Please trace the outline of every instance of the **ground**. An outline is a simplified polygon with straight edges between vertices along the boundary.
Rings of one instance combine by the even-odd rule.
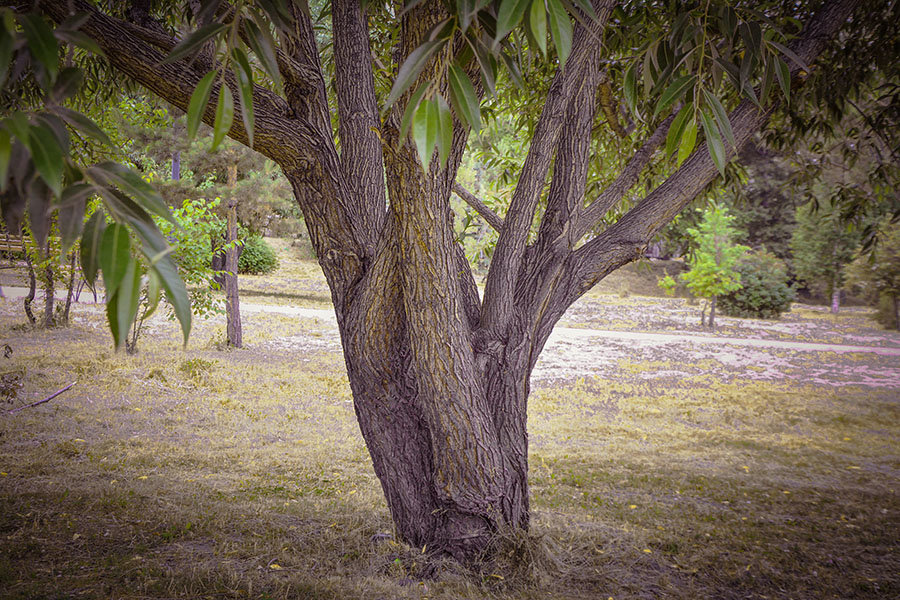
[[[900,596],[900,405],[900,334],[879,330],[860,308],[833,317],[817,306],[797,306],[778,322],[722,318],[715,333],[700,329],[698,307],[683,300],[625,294],[635,272],[614,275],[571,309],[547,345],[532,380],[529,420],[533,525],[530,537],[500,536],[500,559],[484,566],[478,577],[393,539],[389,515],[357,426],[323,279],[316,266],[285,240],[276,240],[282,265],[274,276],[242,278],[245,350],[225,351],[223,318],[197,322],[188,349],[182,349],[176,325],[161,315],[150,322],[137,357],[113,353],[100,306],[76,304],[71,328],[29,331],[18,299],[0,300],[0,339],[13,353],[0,361],[0,372],[23,385],[7,410],[33,402],[76,380],[73,389],[39,406],[0,416],[0,598],[793,598],[883,598]]]

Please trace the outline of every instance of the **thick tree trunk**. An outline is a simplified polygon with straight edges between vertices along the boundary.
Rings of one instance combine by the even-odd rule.
[[[702,145],[677,171],[612,226],[579,247],[578,242],[634,184],[667,134],[666,120],[636,154],[610,188],[585,207],[585,176],[604,25],[614,2],[594,0],[597,23],[576,26],[570,58],[554,77],[510,206],[503,218],[482,304],[453,232],[448,199],[468,133],[457,120],[448,165],[441,169],[434,161],[421,170],[411,139],[399,139],[400,115],[411,91],[381,119],[372,81],[366,14],[357,0],[335,0],[332,13],[341,153],[335,146],[324,79],[309,15],[290,2],[293,29],[280,33],[279,65],[284,79],[285,99],[261,87],[254,87],[255,147],[280,165],[290,180],[332,295],[358,420],[400,538],[414,545],[448,553],[467,563],[479,558],[497,530],[528,527],[526,407],[529,375],[552,328],[570,304],[614,269],[640,256],[650,239],[717,176],[717,169]],[[84,28],[101,41],[111,64],[185,110],[192,90],[208,68],[205,58],[162,64],[162,58],[178,41],[102,15],[80,0],[44,0],[40,5],[61,21],[72,7],[95,13]],[[404,14],[395,50],[397,65],[422,43],[430,28],[450,16],[442,2],[417,3]],[[841,0],[826,4],[794,47],[801,59],[811,62],[850,14],[854,2]],[[766,122],[773,108],[761,111],[745,100],[730,115],[738,149]],[[442,55],[426,65],[418,79],[448,98]],[[539,239],[529,246],[531,227],[553,167]],[[240,120],[235,120],[228,135],[245,144],[248,140]],[[211,125],[216,110],[211,102],[202,118]],[[468,73],[477,87],[481,82],[474,67]],[[226,82],[236,94],[234,77],[226,73]]]

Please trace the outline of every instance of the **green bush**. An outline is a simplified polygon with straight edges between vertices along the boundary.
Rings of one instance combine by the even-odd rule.
[[[259,234],[251,234],[243,239],[243,248],[240,254],[238,264],[238,272],[241,274],[252,274],[256,275],[270,273],[278,268],[278,260],[274,250]]]
[[[740,274],[741,288],[719,298],[719,306],[722,312],[728,316],[758,318],[777,318],[782,313],[789,310],[795,295],[794,289],[788,285],[786,265],[774,255],[764,250],[747,254],[738,261],[735,270]]]

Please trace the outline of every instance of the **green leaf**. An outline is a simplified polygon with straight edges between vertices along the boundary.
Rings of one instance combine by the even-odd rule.
[[[713,118],[705,108],[701,113],[702,124],[706,138],[708,151],[720,174],[724,176],[724,172],[726,164],[726,151],[717,127],[714,122]]]
[[[274,40],[272,38],[267,29],[263,31],[254,20],[245,20],[244,25],[247,32],[248,43],[259,61],[262,67],[271,78],[277,87],[281,87],[281,75],[278,66]]]
[[[83,79],[82,69],[74,67],[66,67],[60,72],[56,82],[51,93],[53,100],[57,103],[61,103],[75,94],[81,86]]]
[[[547,15],[544,0],[533,0],[531,4],[528,23],[532,35],[537,43],[542,55],[546,57],[547,51]]]
[[[238,82],[238,97],[242,115],[243,124],[248,135],[249,145],[252,149],[253,143],[253,129],[254,125],[252,92],[253,88],[252,70],[246,55],[241,48],[234,48],[232,52],[235,59],[235,72]]]
[[[197,85],[190,99],[187,115],[187,125],[188,137],[191,141],[195,138],[207,106],[209,102],[212,86],[217,72],[213,70],[208,72],[200,81]]]
[[[430,100],[425,100],[420,105],[416,112],[413,124],[413,134],[419,156],[424,169],[428,171],[435,144],[437,140],[437,136],[440,125],[436,101]]]
[[[498,73],[498,64],[497,59],[494,55],[480,40],[476,39],[474,43],[470,42],[473,46],[475,51],[475,55],[479,65],[483,82],[490,95],[495,95],[496,81]],[[509,73],[515,84],[518,72],[511,69]],[[507,54],[502,54],[504,59],[511,60]]]
[[[127,194],[131,196],[142,206],[151,213],[167,220],[173,224],[177,224],[166,203],[158,193],[155,187],[147,182],[136,172],[118,163],[111,161],[104,161],[88,169],[87,173],[97,184],[114,184]]]
[[[51,29],[40,15],[33,13],[27,13],[19,16],[19,21],[25,34],[29,50],[33,57],[37,59],[46,71],[49,77],[49,84],[54,82],[58,72],[59,60],[57,42]]]
[[[58,227],[60,232],[63,256],[82,233],[86,203],[89,196],[94,193],[94,186],[83,183],[68,186],[63,192],[58,211]]]
[[[437,95],[436,102],[436,106],[438,113],[438,133],[437,140],[439,155],[439,160],[442,168],[446,166],[452,144],[453,132],[453,117],[449,107],[443,97]]]
[[[626,104],[631,112],[636,113],[636,106],[637,88],[635,72],[636,63],[633,62],[626,71],[624,76],[623,93]]]
[[[215,116],[213,141],[209,152],[214,151],[223,140],[230,129],[232,125],[234,116],[234,105],[232,93],[223,80],[219,90],[219,94]]]
[[[784,45],[773,41],[767,43],[774,47],[794,62],[802,69],[808,73],[812,71],[810,69],[798,55]]]
[[[55,112],[69,125],[73,128],[106,145],[113,146],[113,144],[105,132],[96,125],[93,120],[74,110],[61,106],[55,108]]]
[[[679,168],[683,162],[692,154],[696,143],[697,131],[698,130],[695,117],[692,113],[691,116],[686,123],[679,147],[676,164]]]
[[[103,57],[105,54],[98,44],[90,37],[81,31],[56,29],[55,35],[59,40],[81,48],[97,56]]]
[[[703,94],[707,103],[713,110],[714,117],[720,131],[731,145],[736,151],[736,142],[734,136],[732,127],[727,113],[724,107],[716,96],[704,89]]]
[[[159,275],[154,269],[149,269],[148,275],[147,307],[142,315],[142,319],[147,319],[155,312],[161,298],[161,283]]]
[[[589,0],[571,0],[573,4],[582,10],[591,20],[595,20],[598,18],[592,4]]]
[[[99,260],[107,295],[113,295],[124,277],[128,262],[131,258],[130,247],[130,241],[127,228],[123,225],[114,223],[107,227],[103,234],[100,244]]]
[[[693,105],[689,103],[684,106],[675,117],[668,131],[666,143],[666,156],[673,156],[678,149],[687,124],[689,119],[693,117]]]
[[[183,281],[179,275],[173,262],[169,256],[165,256],[153,264],[152,268],[159,276],[163,287],[166,291],[166,296],[174,311],[176,317],[182,328],[184,344],[187,344],[191,328],[191,309],[190,300]]]
[[[130,256],[122,281],[115,294],[117,328],[115,329],[121,338],[115,341],[117,349],[123,343],[137,315],[140,297],[141,285],[141,273],[136,260]],[[109,316],[109,302],[107,308]]]
[[[106,313],[109,326],[113,338],[115,350],[118,350],[121,346],[127,333],[127,328],[123,334],[119,326],[118,311],[118,299],[116,294],[107,294],[106,299]]]
[[[769,57],[769,60],[766,61],[760,95],[760,100],[762,103],[766,103],[771,92],[771,89],[774,82],[774,57]]]
[[[385,104],[385,110],[393,105],[400,97],[416,80],[431,56],[445,44],[446,40],[441,39],[426,42],[414,50],[410,54],[401,66]]]
[[[778,56],[774,57],[776,67],[775,72],[786,101],[788,104],[790,101],[790,96],[791,82],[790,71],[785,61]]]
[[[529,0],[502,0],[497,14],[497,27],[495,37],[496,42],[501,41],[511,31],[516,27],[521,20],[529,4]]]
[[[44,181],[57,197],[61,194],[63,165],[63,153],[58,140],[52,130],[44,125],[32,125],[29,129],[29,135],[27,143],[32,155],[36,169]]]
[[[3,23],[0,23],[0,87],[5,83],[11,63],[15,40],[13,33],[8,30]]]
[[[175,46],[172,50],[159,64],[165,64],[172,63],[198,51],[205,43],[228,27],[220,23],[210,23],[201,27],[192,33]]]
[[[467,30],[478,10],[475,0],[460,0],[455,3],[459,27],[461,31]]]
[[[571,50],[573,30],[569,16],[565,9],[559,0],[548,0],[548,4],[550,19],[550,28],[552,37],[556,48],[560,67],[564,67]]]
[[[428,83],[423,83],[410,98],[401,120],[401,126],[400,137],[401,143],[405,141],[407,133],[412,123],[413,117],[417,110],[422,97],[423,97],[428,88]]]
[[[106,227],[105,216],[102,211],[98,210],[89,218],[84,228],[80,246],[80,257],[82,272],[88,286],[94,289],[94,286],[99,266],[100,245],[102,240],[104,231]]]
[[[667,108],[681,97],[695,80],[695,75],[685,75],[674,80],[663,93],[658,102],[653,114],[654,117]]]
[[[448,76],[450,87],[450,99],[458,116],[476,132],[481,129],[481,122],[480,103],[471,82],[461,67],[453,62],[448,71]]]

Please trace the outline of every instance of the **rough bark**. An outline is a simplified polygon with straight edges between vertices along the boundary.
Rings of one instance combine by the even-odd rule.
[[[448,165],[420,165],[411,139],[399,137],[399,117],[409,97],[403,97],[381,122],[378,116],[365,14],[356,0],[335,0],[333,11],[340,153],[334,142],[322,71],[309,16],[292,3],[294,29],[284,33],[278,58],[285,84],[285,99],[259,87],[254,90],[256,121],[254,148],[279,163],[292,186],[332,294],[358,421],[399,535],[411,544],[448,553],[466,562],[477,559],[497,530],[529,527],[526,413],[530,374],[555,323],[576,298],[618,267],[638,257],[650,239],[716,176],[717,171],[704,146],[621,220],[579,248],[577,244],[634,183],[665,136],[667,123],[651,136],[607,193],[582,210],[591,125],[597,108],[602,31],[614,2],[594,0],[599,19],[587,28],[577,24],[570,59],[554,78],[507,215],[493,224],[501,232],[488,277],[483,306],[453,231],[449,198],[469,132],[456,120]],[[200,60],[158,64],[176,41],[148,26],[124,23],[101,14],[81,0],[45,0],[41,5],[56,20],[66,16],[70,4],[93,13],[84,30],[99,41],[113,66],[183,110],[206,67]],[[420,44],[429,28],[447,16],[443,3],[425,1],[404,14],[394,59],[397,66]],[[828,4],[794,50],[809,63],[849,14],[852,0]],[[770,115],[744,102],[730,116],[740,148]],[[525,244],[552,164],[554,168],[544,218],[535,245]],[[448,56],[439,56],[424,68],[419,81],[435,81],[437,90],[447,94],[442,70]],[[248,141],[238,120],[229,133],[237,141]],[[208,124],[214,119],[212,106],[203,115]]]
[[[242,332],[239,299],[238,274],[238,264],[240,249],[237,245],[237,218],[236,214],[237,198],[231,197],[228,202],[227,209],[226,243],[228,247],[225,253],[225,266],[226,327],[227,345],[236,348],[242,348]],[[227,178],[227,184],[232,194],[237,181],[237,164],[228,165]]]

